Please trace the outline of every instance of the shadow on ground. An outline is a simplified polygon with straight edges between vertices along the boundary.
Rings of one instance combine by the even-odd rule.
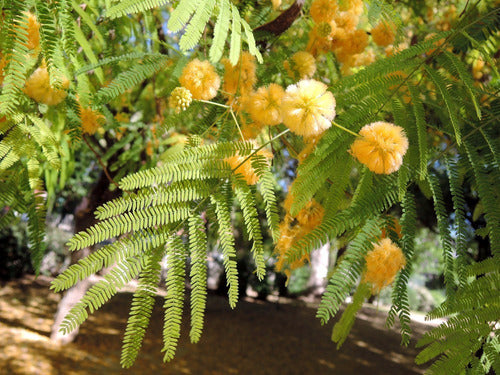
[[[48,291],[49,278],[36,279],[26,278],[2,285],[0,291],[0,374],[181,374],[355,374],[359,375],[396,374],[422,374],[424,369],[413,364],[416,353],[413,340],[408,348],[401,348],[399,332],[384,329],[385,313],[364,308],[348,339],[339,351],[330,340],[332,322],[327,326],[321,326],[319,320],[315,318],[315,309],[297,304],[281,304],[241,300],[234,311],[230,309],[225,298],[209,295],[204,331],[199,344],[189,343],[189,316],[184,315],[183,328],[175,359],[165,365],[162,361],[161,347],[163,320],[162,299],[158,298],[139,359],[131,369],[125,370],[120,367],[121,338],[125,329],[131,297],[131,293],[120,293],[85,322],[75,343],[60,347],[49,341],[51,323],[60,297]],[[420,337],[427,327],[420,324],[413,324],[416,338]]]

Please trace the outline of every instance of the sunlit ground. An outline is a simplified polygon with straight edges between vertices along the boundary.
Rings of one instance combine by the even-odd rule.
[[[189,344],[189,327],[184,325],[175,360],[163,365],[161,349],[161,334],[163,321],[160,297],[154,311],[151,324],[138,360],[130,370],[122,370],[119,363],[121,344],[121,337],[125,327],[131,297],[131,293],[121,293],[88,320],[82,327],[75,343],[60,347],[49,340],[50,330],[59,297],[48,290],[49,278],[27,278],[2,285],[0,289],[0,374],[224,374],[405,374],[422,374],[424,369],[413,364],[416,352],[413,340],[409,348],[399,347],[400,337],[397,331],[388,331],[384,328],[385,314],[375,310],[363,309],[350,337],[338,352],[330,339],[332,323],[323,328],[315,317],[315,309],[296,303],[276,304],[267,302],[241,301],[232,312],[224,298],[211,295],[208,300],[205,328],[200,344]],[[427,327],[416,323],[413,328],[417,339]],[[185,314],[184,322],[190,322]]]

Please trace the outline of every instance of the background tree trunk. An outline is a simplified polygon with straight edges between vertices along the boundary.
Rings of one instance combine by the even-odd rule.
[[[89,193],[75,209],[74,217],[75,223],[73,232],[77,233],[95,224],[96,220],[94,214],[97,207],[110,200],[119,196],[120,191],[115,189],[114,191],[109,191],[110,182],[104,173],[101,173],[98,182]],[[64,335],[59,331],[60,325],[69,311],[84,295],[91,285],[90,280],[86,279],[81,281],[64,293],[63,297],[59,303],[55,316],[51,334],[51,339],[62,344],[68,343],[74,340],[78,333],[78,328],[68,334]],[[95,248],[92,246],[71,253],[71,264],[75,264],[81,259],[89,255]]]

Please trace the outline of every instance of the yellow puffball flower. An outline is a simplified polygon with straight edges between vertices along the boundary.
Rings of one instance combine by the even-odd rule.
[[[179,81],[181,85],[190,91],[194,99],[205,100],[209,100],[215,97],[220,86],[220,78],[217,74],[213,66],[207,61],[201,61],[198,59],[194,59],[184,67]]]
[[[60,77],[61,81],[61,88],[56,88],[51,86],[48,70],[43,62],[42,65],[33,72],[31,76],[27,80],[25,86],[24,91],[28,96],[37,102],[49,105],[56,105],[63,101],[67,95],[66,89],[69,87],[69,80],[65,77]]]
[[[406,263],[404,255],[401,249],[388,238],[384,238],[379,243],[375,244],[373,249],[366,255],[366,271],[363,277],[363,281],[372,285],[372,292],[377,293],[386,286],[392,283],[397,273],[404,267]]]
[[[374,42],[376,44],[379,46],[385,47],[394,43],[395,37],[396,27],[393,22],[383,20],[375,27],[371,31],[371,35]]]
[[[334,17],[338,9],[338,5],[336,0],[314,0],[311,6],[310,10],[310,14],[315,23],[327,22],[331,21]]]
[[[310,80],[302,80],[295,84],[288,87],[282,100],[281,110],[284,124],[293,132],[306,138],[318,136],[331,126],[331,122],[334,118],[336,113],[335,108],[336,103],[333,94],[327,90],[327,86],[323,83],[312,79]]]
[[[103,115],[89,107],[84,108],[80,103],[79,105],[79,116],[82,123],[82,132],[91,135],[95,134],[101,127],[105,119]]]
[[[226,95],[235,95],[238,91],[241,96],[249,94],[252,90],[257,80],[256,73],[255,57],[246,51],[241,54],[240,59],[235,66],[232,65],[229,59],[222,59],[222,62],[225,68],[224,81],[222,89]]]
[[[296,217],[297,220],[301,226],[308,230],[312,230],[316,227],[322,222],[324,215],[325,211],[323,207],[315,200],[313,199],[309,202],[308,202],[304,208],[300,210]]]
[[[314,57],[311,53],[304,51],[299,51],[293,55],[291,59],[291,63],[289,67],[288,72],[291,77],[299,80],[304,79],[311,78],[316,71],[316,61]]]
[[[245,107],[253,120],[258,123],[265,125],[271,126],[280,124],[282,122],[281,111],[281,102],[285,92],[283,88],[279,85],[272,82],[268,87],[261,87],[247,98],[245,102]]]
[[[368,34],[363,30],[358,29],[346,34],[345,38],[341,39],[341,47],[344,53],[348,55],[353,55],[358,54],[364,51],[368,44]]]
[[[178,114],[182,111],[184,111],[188,108],[192,101],[192,96],[191,92],[187,89],[183,87],[176,87],[171,93],[169,100],[169,107],[174,108],[176,113]]]
[[[259,178],[255,172],[251,164],[251,159],[246,156],[235,155],[224,159],[230,166],[232,170],[233,169],[238,168],[232,173],[237,174],[241,174],[245,180],[248,185],[253,185],[257,183]],[[244,160],[248,158],[248,160]],[[262,154],[261,152],[258,153]]]
[[[346,34],[350,32],[350,31],[354,31],[359,22],[359,16],[347,11],[342,12],[336,12],[334,19],[337,28],[336,35],[337,37],[342,38],[344,33]]]
[[[402,166],[403,158],[408,148],[408,140],[404,132],[403,128],[390,123],[380,121],[364,126],[359,133],[361,137],[355,140],[350,149],[350,153],[373,172],[379,174],[389,174],[398,170]]]

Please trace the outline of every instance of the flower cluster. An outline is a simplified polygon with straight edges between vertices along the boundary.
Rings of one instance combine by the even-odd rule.
[[[302,257],[292,262],[286,262],[290,254],[290,249],[296,242],[309,233],[322,222],[324,215],[324,209],[318,202],[313,199],[307,203],[305,207],[298,212],[296,216],[290,215],[290,209],[294,199],[293,195],[289,194],[283,203],[286,213],[284,220],[280,224],[280,237],[275,249],[277,253],[278,257],[275,267],[278,272],[284,271],[289,278],[292,271],[303,266],[306,261],[309,261],[309,254],[303,254]]]
[[[366,270],[363,276],[363,282],[368,283],[372,286],[372,292],[376,294],[379,293],[382,288],[392,283],[397,273],[405,266],[406,262],[404,255],[401,249],[388,238],[384,238],[379,243],[375,244],[373,248],[366,256]]]
[[[65,77],[60,77],[60,88],[51,87],[49,74],[45,63],[41,63],[43,64],[33,72],[31,76],[27,80],[25,86],[24,91],[28,96],[37,102],[49,105],[56,105],[63,101],[67,95],[66,89],[69,87],[69,80]]]
[[[398,170],[402,164],[403,158],[408,148],[408,140],[404,132],[403,128],[390,123],[380,121],[365,126],[359,131],[360,136],[351,146],[350,153],[359,161],[367,166],[373,172],[380,174],[389,174]]]
[[[28,40],[26,44],[26,47],[31,50],[38,51],[40,46],[40,35],[39,28],[40,30],[40,25],[36,18],[36,16],[28,12],[27,15],[27,21],[26,28],[28,36]]]
[[[198,59],[194,59],[185,66],[179,79],[182,86],[190,91],[194,99],[203,100],[209,100],[215,97],[220,86],[220,78],[217,74],[213,66],[207,61],[201,61]]]

